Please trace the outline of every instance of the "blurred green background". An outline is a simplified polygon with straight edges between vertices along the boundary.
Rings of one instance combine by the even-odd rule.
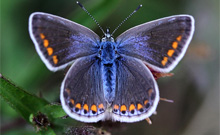
[[[145,121],[129,124],[111,124],[111,126],[102,126],[109,132],[114,135],[120,135],[124,134],[129,135],[137,134],[146,135],[219,135],[219,0],[135,0],[79,0],[97,20],[105,30],[108,26],[112,30],[117,27],[119,23],[131,13],[140,3],[144,6],[126,22],[122,25],[114,35],[116,37],[121,33],[129,28],[145,22],[164,17],[179,14],[189,14],[194,16],[195,20],[195,33],[192,41],[183,59],[176,68],[172,71],[175,75],[171,77],[157,79],[161,97],[174,100],[174,103],[160,102],[157,109],[157,114],[151,117],[153,124],[150,125]],[[102,33],[98,27],[86,13],[76,4],[74,0],[1,0],[1,49],[0,61],[1,63],[1,73],[7,78],[30,93],[35,94],[44,98],[50,102],[59,102],[59,93],[61,83],[67,70],[61,71],[54,73],[48,70],[39,57],[29,36],[28,29],[28,18],[30,14],[37,11],[49,13],[63,17],[79,23],[93,30],[101,37]],[[1,108],[0,112],[1,118],[1,134],[9,135],[14,134],[28,134],[35,130],[32,126],[23,120],[8,104],[1,100]]]

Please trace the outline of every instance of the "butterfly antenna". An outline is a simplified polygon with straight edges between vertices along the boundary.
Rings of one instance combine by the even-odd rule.
[[[120,23],[115,29],[112,33],[111,35],[113,35],[120,26],[126,21],[135,13],[143,6],[141,5],[139,5],[133,12]]]
[[[75,2],[87,13],[98,26],[101,30],[103,33],[104,35],[105,33],[103,29],[93,16],[89,13],[83,5],[78,1]]]

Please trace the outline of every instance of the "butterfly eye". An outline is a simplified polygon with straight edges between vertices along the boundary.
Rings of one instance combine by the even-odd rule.
[[[103,37],[102,40],[102,42],[106,42],[106,37]]]

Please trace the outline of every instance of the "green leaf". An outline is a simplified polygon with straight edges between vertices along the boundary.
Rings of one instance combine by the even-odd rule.
[[[35,113],[38,111],[48,103],[47,101],[34,95],[27,93],[27,92],[11,83],[10,81],[6,79],[0,74],[0,94],[1,98],[5,101],[14,109],[19,113],[20,113],[23,118],[28,121],[29,121],[29,117],[30,115]]]
[[[48,125],[42,126],[36,125],[36,123],[37,122],[33,121],[34,116],[35,118],[40,115],[39,114],[45,115],[44,119],[48,117],[48,122],[51,123],[54,127],[59,128],[62,132],[63,128],[63,127],[59,125],[63,125],[63,122],[62,122],[58,124],[52,124],[58,120],[61,120],[63,116],[67,115],[66,114],[62,108],[61,105],[54,104],[50,104],[45,100],[34,95],[28,93],[22,89],[16,86],[6,79],[0,74],[0,94],[1,98],[5,101],[15,110],[19,113],[20,113],[23,118],[30,123],[32,123],[39,132],[37,133],[44,135],[44,134],[51,135],[55,135],[55,133],[52,128]],[[42,120],[38,121],[41,122],[41,121]]]
[[[62,106],[60,105],[53,104],[49,104],[45,106],[41,109],[41,112],[47,115],[50,120],[57,119],[55,118],[60,118],[66,115],[67,115],[62,108]]]

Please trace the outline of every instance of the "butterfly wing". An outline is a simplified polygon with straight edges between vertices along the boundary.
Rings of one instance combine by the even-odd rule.
[[[80,57],[91,55],[97,53],[98,47],[100,40],[99,36],[89,29],[81,25],[66,19],[56,16],[49,14],[37,12],[30,15],[29,21],[29,32],[32,39],[35,45],[37,51],[43,61],[50,70],[55,71],[64,68],[71,62],[76,59]]]
[[[103,88],[101,76],[101,61],[94,56],[92,54],[91,56],[80,58],[75,61],[71,67],[66,75],[61,87],[61,95],[60,95],[62,106],[66,113],[71,117],[77,120],[84,122],[96,122],[105,118],[105,111],[107,107],[107,103],[104,98]]]
[[[147,67],[139,60],[135,58],[123,55],[120,59],[116,61],[117,68],[116,74],[117,72],[116,80],[115,97],[112,106],[112,119],[122,122],[134,122],[142,120],[147,118],[151,116],[155,111],[159,101],[159,94],[158,87],[153,76]]]
[[[178,15],[164,18],[150,22],[139,25],[128,30],[123,33],[116,39],[117,45],[117,50],[119,54],[123,54],[135,57],[142,60],[150,67],[156,71],[163,72],[168,72],[172,70],[178,63],[184,55],[192,38],[194,31],[194,20],[192,16],[186,15]]]

